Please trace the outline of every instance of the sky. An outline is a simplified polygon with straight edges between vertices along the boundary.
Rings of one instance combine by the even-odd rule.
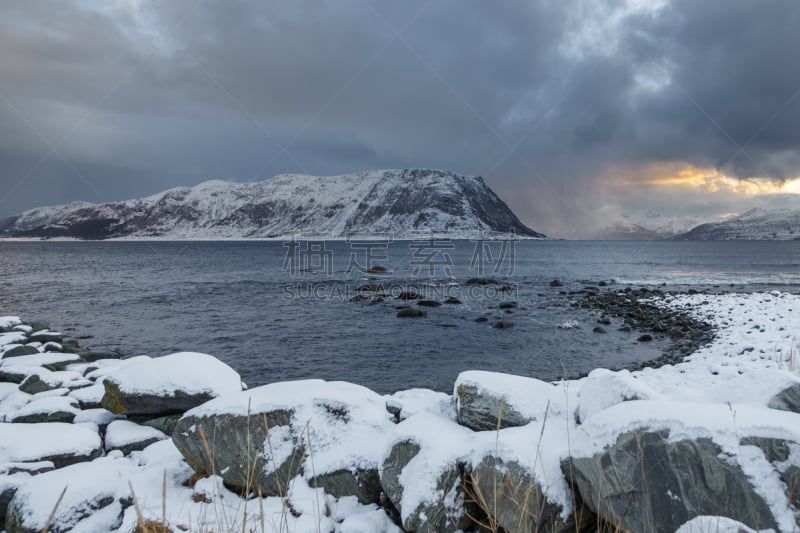
[[[283,173],[333,175],[379,168],[434,168],[481,176],[528,226],[549,235],[569,237],[613,222],[677,217],[711,222],[754,208],[800,207],[800,5],[794,0],[536,0],[492,2],[473,0],[341,1],[205,0],[0,0],[0,217],[34,207],[82,200],[96,203],[149,195],[171,187],[193,185],[213,178],[248,183]]]

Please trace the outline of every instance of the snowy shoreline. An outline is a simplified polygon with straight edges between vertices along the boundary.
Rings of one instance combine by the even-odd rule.
[[[585,378],[553,382],[489,372],[462,372],[449,395],[417,388],[383,396],[355,384],[317,380],[277,383],[242,391],[238,373],[209,355],[193,354],[117,359],[66,353],[70,346],[57,331],[37,331],[14,316],[0,319],[0,473],[0,515],[7,514],[7,532],[41,531],[67,485],[53,518],[50,531],[133,531],[139,509],[145,520],[166,521],[172,531],[241,530],[243,521],[255,531],[401,531],[451,531],[474,528],[474,520],[514,530],[595,530],[601,525],[633,530],[740,531],[739,522],[753,529],[800,531],[800,296],[776,291],[768,293],[656,295],[641,301],[713,324],[716,337],[680,362],[634,371],[595,370]]]

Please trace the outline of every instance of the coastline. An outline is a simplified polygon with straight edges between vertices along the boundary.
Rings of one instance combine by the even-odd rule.
[[[639,313],[637,330],[670,316],[678,317],[677,327],[693,330],[680,336],[662,331],[673,343],[672,355],[634,370],[596,370],[578,378],[551,382],[490,372],[463,372],[455,382],[452,395],[417,389],[381,396],[357,385],[317,381],[279,383],[236,392],[234,370],[200,356],[187,386],[185,363],[165,366],[158,374],[146,370],[166,358],[104,359],[82,361],[71,355],[20,355],[2,358],[0,373],[16,367],[22,383],[0,383],[0,430],[9,433],[0,446],[0,506],[11,503],[11,532],[34,528],[46,520],[66,478],[82,477],[81,491],[67,492],[53,524],[69,524],[78,508],[97,505],[99,493],[115,495],[98,508],[115,531],[130,531],[138,520],[126,482],[133,479],[140,510],[148,520],[162,520],[162,472],[167,472],[167,521],[176,531],[228,513],[228,520],[261,524],[265,514],[277,519],[267,530],[397,531],[392,518],[407,528],[436,522],[445,530],[466,517],[487,512],[474,502],[477,490],[490,495],[485,472],[501,471],[537,489],[538,517],[527,517],[509,502],[484,502],[503,509],[493,520],[532,520],[538,525],[568,524],[582,511],[598,522],[636,528],[632,518],[605,506],[595,478],[609,460],[620,472],[625,470],[612,451],[625,446],[628,434],[643,438],[660,462],[680,448],[691,460],[641,481],[666,484],[696,460],[728,476],[721,494],[734,503],[715,510],[752,528],[768,525],[782,531],[796,531],[798,506],[789,484],[800,477],[800,402],[800,321],[796,317],[800,296],[786,292],[716,293],[691,288],[694,294],[610,287],[587,293],[577,305],[611,314]],[[306,467],[285,471],[286,493],[248,503],[226,487],[236,486],[223,470],[208,472],[190,487],[182,486],[205,462],[192,454],[192,428],[251,410],[273,418],[279,410],[293,413],[284,424],[274,423],[274,450],[262,452],[276,463],[291,457]],[[158,388],[162,404],[173,404],[179,385],[181,397],[204,393],[201,403],[184,414],[173,436],[141,423],[154,414],[175,418],[177,413],[114,415],[100,405],[116,409],[105,381],[131,393]],[[81,434],[54,440],[76,444],[71,451],[37,457],[25,456],[22,432],[33,426],[51,428],[55,437],[73,428]],[[690,490],[675,499],[653,491],[641,516],[666,521],[656,510],[698,497]],[[35,335],[6,317],[1,338],[29,342]],[[73,416],[71,421],[14,422],[20,415]],[[760,512],[759,520],[735,510],[749,505]],[[315,442],[313,451],[298,453],[297,444]],[[211,452],[220,463],[229,460],[222,449]],[[78,457],[74,465],[62,466],[65,456]],[[156,383],[140,382],[143,370]],[[272,469],[266,461],[261,467],[267,478]],[[721,452],[727,458],[718,465],[713,458]],[[714,487],[699,487],[714,496]]]

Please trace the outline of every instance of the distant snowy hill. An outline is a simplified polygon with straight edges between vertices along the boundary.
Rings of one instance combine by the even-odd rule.
[[[698,220],[688,217],[669,217],[650,211],[642,213],[624,214],[622,217],[585,234],[585,238],[596,240],[652,240],[667,239],[686,232],[699,224]]]
[[[277,238],[300,234],[312,234],[320,238],[345,238],[349,233],[390,234],[397,238],[410,238],[419,231],[448,232],[467,237],[479,232],[491,234],[515,233],[520,236],[541,238],[545,236],[526,227],[481,179],[432,169],[374,171],[329,177],[288,174],[257,183],[206,182],[191,188],[176,188],[145,198],[96,205],[79,203],[30,210],[0,221],[0,235],[8,237],[71,237],[87,239],[129,238],[202,239],[240,238]]]
[[[687,232],[674,237],[681,240],[800,240],[800,210],[767,210],[756,208],[737,216],[727,219],[721,222],[702,224]]]
[[[605,226],[604,226],[589,234],[587,238],[591,240],[655,240],[661,238],[659,234],[638,224],[625,220],[621,220]]]

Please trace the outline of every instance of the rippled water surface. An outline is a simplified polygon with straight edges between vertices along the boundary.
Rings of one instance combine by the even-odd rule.
[[[636,333],[593,334],[596,316],[569,308],[569,297],[558,294],[605,280],[616,280],[616,287],[632,284],[704,285],[755,284],[762,288],[800,285],[800,242],[614,242],[522,241],[503,251],[499,242],[392,243],[385,249],[374,248],[375,262],[389,267],[393,273],[377,277],[358,272],[366,259],[366,250],[344,242],[320,243],[321,249],[294,249],[279,242],[0,242],[0,314],[18,314],[29,320],[40,319],[72,336],[94,336],[80,342],[90,349],[118,349],[127,355],[198,351],[214,354],[236,368],[250,385],[309,377],[350,380],[385,392],[413,386],[449,390],[457,373],[467,369],[488,369],[546,378],[587,371],[598,366],[618,367],[658,356],[664,346],[636,344]],[[426,318],[398,319],[396,306],[407,303],[392,297],[408,286],[441,301],[451,295],[463,302],[428,309]],[[359,285],[373,282],[392,286],[381,303],[349,302]],[[483,265],[483,275],[506,283],[509,290],[501,293],[496,286],[467,286],[464,281],[479,274]],[[509,314],[497,306],[504,301],[518,301],[518,308]],[[491,324],[502,319],[514,321],[510,329],[492,329]],[[552,278],[564,279],[566,287],[559,289],[548,286]],[[560,329],[558,324],[577,319],[578,328]],[[483,315],[488,322],[474,322]]]

